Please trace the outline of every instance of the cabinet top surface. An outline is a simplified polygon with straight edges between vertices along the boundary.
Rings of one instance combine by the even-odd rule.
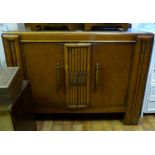
[[[2,33],[5,34],[24,34],[22,35],[30,34],[34,34],[38,35],[43,34],[59,34],[57,35],[61,34],[76,35],[83,35],[81,34],[85,35],[87,34],[92,35],[90,34],[95,35],[117,35],[115,34],[119,35],[117,34],[121,35],[125,35],[129,34],[127,35],[138,34],[153,34],[150,32],[142,31],[134,30],[136,29],[131,29],[127,31],[25,31],[27,30],[23,31],[7,31]]]
[[[11,40],[20,37],[20,42],[61,42],[102,42],[111,41],[115,42],[116,41],[131,42],[135,42],[137,37],[137,35],[148,35],[153,37],[154,36],[153,33],[147,32],[140,32],[132,30],[129,31],[118,32],[114,32],[106,31],[108,32],[98,31],[28,31],[8,32],[4,32],[2,35],[4,39]]]

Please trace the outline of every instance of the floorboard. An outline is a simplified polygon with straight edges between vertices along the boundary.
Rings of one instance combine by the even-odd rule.
[[[37,117],[37,130],[40,131],[154,131],[155,129],[155,115],[151,114],[147,115],[143,115],[145,116],[142,118],[140,118],[138,125],[124,125],[121,116],[113,117],[110,116],[110,117],[107,116],[101,117],[101,115],[97,116],[85,116],[87,117],[81,116],[83,117],[77,116],[66,116],[68,117],[60,116],[46,116],[40,117],[42,116]]]

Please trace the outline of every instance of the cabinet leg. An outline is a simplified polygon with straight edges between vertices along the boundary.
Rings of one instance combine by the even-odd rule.
[[[139,115],[138,117],[134,117],[128,116],[126,113],[124,119],[124,124],[127,125],[137,125],[139,121]]]

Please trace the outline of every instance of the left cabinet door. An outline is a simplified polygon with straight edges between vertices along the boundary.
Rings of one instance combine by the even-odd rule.
[[[65,98],[65,88],[64,61],[64,45],[61,43],[45,43],[47,42],[40,43],[30,42],[28,43],[23,43],[22,46],[22,51],[24,60],[23,61],[25,65],[24,66],[25,71],[26,75],[26,79],[29,79],[31,82],[33,99],[36,106],[36,107],[40,109],[45,108],[54,108],[58,109],[59,108],[63,109],[66,107]]]

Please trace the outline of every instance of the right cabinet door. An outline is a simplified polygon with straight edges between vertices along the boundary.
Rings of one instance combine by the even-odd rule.
[[[134,51],[135,45],[131,43],[93,43],[91,47],[92,53],[92,65],[92,84],[91,107],[94,108],[103,108],[109,112],[109,111],[114,112],[123,112],[125,111],[126,101],[125,103],[128,88],[129,80],[129,76],[131,68],[132,56]]]

